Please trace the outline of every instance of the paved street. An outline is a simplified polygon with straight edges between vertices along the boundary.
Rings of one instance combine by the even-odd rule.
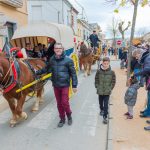
[[[28,100],[25,105],[25,110],[28,114],[28,120],[18,125],[14,128],[9,128],[9,120],[11,115],[9,109],[6,110],[0,113],[0,144],[3,149],[1,150],[13,150],[11,149],[18,150],[57,150],[105,150],[107,141],[107,125],[102,125],[102,119],[99,115],[98,101],[94,86],[94,78],[96,70],[96,66],[94,66],[93,71],[91,76],[86,78],[81,74],[79,74],[79,85],[78,92],[71,100],[71,105],[73,113],[73,121],[74,121],[72,126],[68,126],[67,124],[62,128],[57,128],[57,124],[59,120],[56,105],[52,88],[50,83],[46,84],[45,96],[45,103],[41,106],[40,111],[36,113],[32,113],[30,110],[35,99]],[[118,63],[112,62],[113,66],[118,66]]]

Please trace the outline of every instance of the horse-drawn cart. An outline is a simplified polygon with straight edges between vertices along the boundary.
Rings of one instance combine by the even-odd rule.
[[[73,59],[75,66],[77,72],[78,70],[78,60],[74,50],[73,33],[72,29],[64,25],[57,24],[51,23],[32,23],[27,25],[16,30],[12,39],[11,43],[14,48],[9,51],[10,57],[7,56],[6,53],[7,50],[5,48],[5,53],[0,53],[0,90],[2,90],[3,95],[9,104],[10,108],[12,112],[12,117],[9,124],[13,127],[19,122],[23,120],[27,119],[27,114],[23,110],[23,106],[25,102],[26,96],[32,91],[36,91],[36,95],[37,97],[33,107],[31,111],[37,111],[39,108],[39,104],[43,102],[43,86],[44,86],[42,81],[51,76],[49,74],[45,76],[40,79],[36,80],[36,78],[34,70],[38,70],[45,67],[47,65],[40,59],[34,59],[30,58],[18,59],[16,57],[12,57],[17,51],[26,47],[26,43],[30,43],[32,47],[37,46],[38,43],[44,44],[47,47],[51,46],[51,42],[56,42],[61,43],[64,47],[66,55]],[[70,86],[70,95],[72,95],[72,89]]]

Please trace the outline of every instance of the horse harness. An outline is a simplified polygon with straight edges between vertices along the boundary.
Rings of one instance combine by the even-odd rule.
[[[2,89],[4,94],[5,93],[6,93],[13,89],[18,83],[18,80],[20,76],[20,69],[18,61],[15,59],[13,61],[8,58],[8,59],[10,66],[5,76],[0,84],[0,89]],[[13,73],[12,74],[8,79],[4,85],[3,83],[4,81],[9,74],[9,73]]]

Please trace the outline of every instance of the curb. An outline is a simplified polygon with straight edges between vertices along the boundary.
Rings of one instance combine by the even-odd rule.
[[[109,107],[109,120],[107,128],[107,141],[105,142],[107,142],[106,146],[106,150],[113,150],[113,117],[111,111],[112,113],[112,106],[113,108],[112,100],[111,99],[113,98],[110,98]]]

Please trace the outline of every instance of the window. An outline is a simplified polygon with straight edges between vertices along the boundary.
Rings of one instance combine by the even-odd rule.
[[[34,21],[38,21],[42,20],[42,6],[40,5],[36,5],[32,6],[32,20]]]
[[[6,24],[8,31],[8,40],[12,40],[11,39],[14,33],[14,24],[9,22],[6,23]]]

